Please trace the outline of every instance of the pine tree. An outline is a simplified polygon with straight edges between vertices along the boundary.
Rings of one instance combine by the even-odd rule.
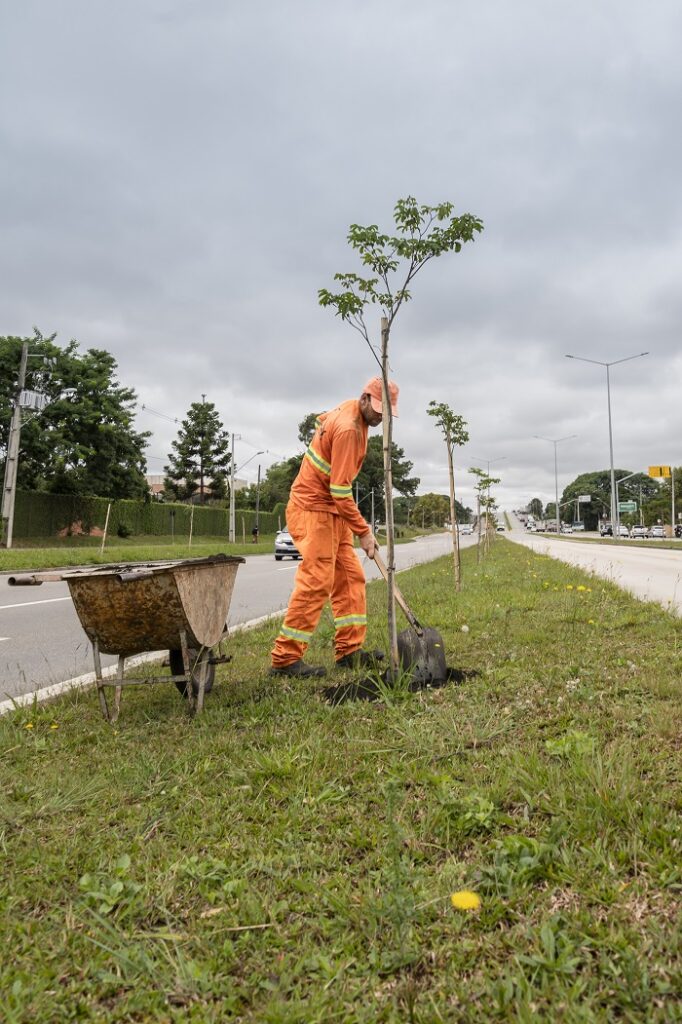
[[[227,475],[230,465],[229,436],[220,420],[214,404],[204,400],[192,404],[182,424],[176,440],[172,442],[172,452],[168,455],[169,462],[165,469],[165,492],[168,499],[188,500],[198,491],[200,504],[204,503],[208,493],[214,498],[224,498],[227,493]]]

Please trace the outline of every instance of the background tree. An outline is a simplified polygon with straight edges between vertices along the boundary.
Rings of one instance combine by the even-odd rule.
[[[595,530],[605,512],[610,516],[610,499],[611,483],[610,468],[581,474],[564,489],[560,502],[577,501],[578,495],[589,494],[591,498],[590,503],[580,503],[579,510],[587,529]],[[661,490],[659,483],[645,473],[639,473],[625,481],[619,488],[619,500],[636,500],[639,507],[640,489],[645,508],[647,508],[649,500],[657,496]],[[631,471],[627,469],[615,469],[616,480],[629,475]]]
[[[25,414],[22,420],[20,459],[18,467],[18,487],[22,489],[91,495],[115,498],[142,498],[148,494],[145,451],[150,433],[135,431],[134,423],[137,400],[135,391],[120,384],[116,376],[117,364],[110,352],[91,348],[81,355],[77,341],[72,341],[63,349],[55,343],[56,334],[45,339],[37,329],[32,338],[0,337],[0,443],[4,451],[0,470],[3,474],[9,425],[22,345],[28,339],[30,356],[27,366],[26,388],[47,395],[48,404],[42,412]]]
[[[189,500],[198,489],[200,503],[204,503],[209,488],[213,498],[224,498],[227,493],[227,474],[231,461],[231,454],[229,450],[229,437],[220,420],[214,403],[203,401],[192,404],[182,424],[176,440],[172,442],[172,451],[168,456],[169,462],[165,469],[165,491],[168,499]]]
[[[418,497],[412,510],[411,521],[413,525],[424,529],[432,527],[443,527],[450,519],[450,504],[448,496],[430,492]]]
[[[298,438],[306,447],[310,444],[316,428],[318,413],[311,412],[305,416],[298,426]]]
[[[429,404],[427,412],[430,416],[434,417],[443,434],[446,443],[450,498],[450,519],[453,538],[453,548],[455,583],[456,590],[461,590],[461,562],[455,491],[453,452],[455,446],[463,446],[469,439],[469,435],[466,422],[461,415],[457,414],[445,403],[438,403],[433,400]]]
[[[380,367],[383,384],[385,414],[383,418],[384,488],[386,499],[387,554],[388,568],[388,626],[392,670],[397,672],[398,662],[394,588],[395,573],[391,462],[392,452],[392,415],[388,398],[389,339],[393,324],[401,306],[411,298],[410,286],[414,278],[429,261],[448,252],[460,252],[465,243],[473,240],[476,233],[482,230],[482,221],[470,214],[453,216],[453,203],[445,202],[435,206],[419,205],[412,196],[397,201],[393,215],[396,235],[382,234],[376,225],[351,225],[347,238],[352,249],[359,254],[362,263],[371,276],[363,277],[353,273],[337,273],[334,278],[342,289],[334,293],[322,288],[318,293],[321,306],[330,307],[360,333]],[[382,310],[381,329],[381,359],[377,357],[364,317],[366,307],[377,304]]]
[[[382,436],[376,435],[369,438],[365,460],[356,480],[356,482],[362,504],[374,489],[374,508],[376,521],[386,522],[385,486],[383,450]],[[394,488],[406,498],[414,495],[419,484],[419,478],[409,476],[414,464],[405,457],[404,450],[393,442],[391,448],[392,454],[391,465]],[[367,519],[368,513],[366,502],[362,508]]]
[[[543,515],[543,505],[541,499],[536,497],[530,500],[529,507],[529,513],[538,519],[541,519]]]
[[[265,511],[273,511],[278,503],[287,504],[291,487],[300,468],[303,456],[297,455],[287,460],[275,463],[269,467],[261,482],[260,491],[260,510]],[[244,508],[255,508],[256,500],[256,485],[254,484],[240,492],[240,505]]]

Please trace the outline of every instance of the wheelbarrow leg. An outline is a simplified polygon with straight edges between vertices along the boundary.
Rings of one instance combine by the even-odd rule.
[[[93,639],[93,656],[94,660],[96,681],[101,711],[106,721],[111,722],[111,719],[105,694],[105,689],[102,678],[102,671],[100,653],[97,639]]]
[[[114,699],[114,707],[113,714],[111,717],[111,722],[113,723],[117,721],[120,713],[120,709],[122,690],[122,684],[124,673],[125,657],[119,654],[117,672],[117,684],[115,688]]]
[[[190,714],[194,716],[195,710],[195,704],[191,666],[186,634],[185,630],[180,630],[180,639],[184,671],[186,679],[186,691]]]
[[[197,713],[201,713],[203,709],[206,682],[210,668],[209,661],[209,652],[206,648],[202,648],[197,657],[198,671],[198,687],[197,704],[196,709]]]

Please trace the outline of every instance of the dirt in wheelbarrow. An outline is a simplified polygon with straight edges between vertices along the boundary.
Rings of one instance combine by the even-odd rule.
[[[321,691],[322,698],[329,704],[336,705],[352,701],[360,701],[379,702],[384,700],[386,693],[393,685],[390,669],[378,676],[369,676],[340,685],[326,688]],[[405,686],[406,691],[416,692],[441,688],[450,684],[459,684],[479,675],[479,671],[448,667],[444,679],[425,679],[417,675],[413,676]],[[398,682],[399,688],[403,689],[403,681]]]

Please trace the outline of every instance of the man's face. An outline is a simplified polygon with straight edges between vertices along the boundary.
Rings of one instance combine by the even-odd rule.
[[[365,393],[361,396],[360,403],[360,410],[365,421],[368,425],[373,427],[379,425],[382,421],[382,413],[376,412],[371,403],[371,400],[369,395]]]

